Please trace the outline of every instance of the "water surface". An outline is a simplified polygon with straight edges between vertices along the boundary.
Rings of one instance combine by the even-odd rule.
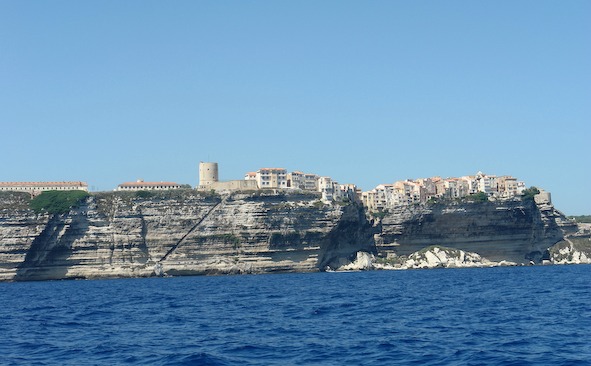
[[[0,364],[75,364],[266,365],[307,364],[330,365],[357,364],[362,365],[418,364],[422,365],[539,364],[566,365],[591,363],[591,265],[569,266],[423,270],[261,275],[9,283],[0,283]]]

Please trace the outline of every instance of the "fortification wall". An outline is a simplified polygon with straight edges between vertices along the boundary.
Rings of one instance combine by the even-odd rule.
[[[207,186],[208,190],[214,189],[213,190],[222,192],[225,191],[253,190],[258,190],[257,182],[253,180],[234,180],[230,181],[220,182],[215,182]]]

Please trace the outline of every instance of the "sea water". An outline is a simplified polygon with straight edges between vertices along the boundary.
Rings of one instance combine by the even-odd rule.
[[[117,364],[166,365],[381,365],[405,364],[428,365],[542,365],[570,365],[591,364],[591,265],[488,268],[259,275],[9,283],[0,283],[0,364],[73,365]]]

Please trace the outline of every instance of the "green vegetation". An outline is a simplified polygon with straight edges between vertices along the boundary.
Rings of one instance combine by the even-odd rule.
[[[148,191],[144,190],[140,190],[135,192],[135,196],[139,198],[151,198],[155,196],[155,193]]]
[[[386,210],[380,210],[378,211],[370,212],[370,216],[373,218],[378,219],[383,219],[388,213],[388,211]]]
[[[220,194],[213,189],[210,189],[212,190],[205,192],[201,192],[206,196],[204,197],[213,198],[220,198],[221,196]]]
[[[325,205],[324,204],[321,200],[317,200],[313,202],[313,206],[316,208],[321,208]]]
[[[525,201],[532,201],[534,200],[534,196],[540,193],[539,189],[537,187],[533,186],[532,187],[525,189],[524,190],[522,193],[522,200]]]
[[[30,201],[30,206],[36,213],[46,212],[53,214],[60,214],[67,213],[72,208],[89,196],[89,193],[81,190],[74,190],[70,191],[47,191],[43,192],[38,196],[34,198]]]
[[[479,193],[472,194],[466,197],[466,198],[468,201],[477,202],[487,202],[489,199],[488,194],[487,194],[483,192],[477,192]]]
[[[435,197],[432,196],[427,200],[427,204],[435,204],[445,201],[440,197]]]
[[[591,223],[591,215],[580,215],[578,216],[569,216],[569,218],[574,220],[578,223]]]

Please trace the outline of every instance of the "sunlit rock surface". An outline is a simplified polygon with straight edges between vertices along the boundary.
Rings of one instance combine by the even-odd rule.
[[[139,198],[130,192],[95,194],[80,206],[63,215],[37,215],[28,209],[26,197],[2,195],[0,205],[0,280],[25,280],[79,278],[133,277],[137,276],[313,271],[337,265],[361,250],[374,251],[373,236],[375,230],[366,219],[362,207],[352,204],[343,206],[322,204],[316,194],[255,192],[222,196],[202,194],[192,190],[161,192],[150,198]]]
[[[505,261],[519,263],[540,262],[551,246],[563,239],[565,235],[576,230],[576,226],[551,205],[538,206],[532,201],[515,200],[499,202],[471,202],[400,207],[387,213],[380,223],[380,234],[376,235],[376,245],[379,256],[386,258],[390,256],[408,256],[432,245],[458,249],[465,252],[476,253],[490,261],[497,262]]]
[[[556,264],[591,264],[591,224],[579,224],[579,231],[564,238],[564,240],[553,246],[549,251],[549,262]]]
[[[397,269],[551,263],[588,263],[590,258],[589,231],[581,230],[551,205],[519,201],[441,204],[403,207],[388,212],[382,219],[370,220],[363,207],[356,204],[323,204],[316,193],[258,191],[219,196],[190,190],[158,192],[143,199],[132,192],[95,193],[79,206],[64,215],[35,214],[29,207],[28,194],[0,193],[0,280],[27,280],[130,277],[179,275],[325,271],[342,270]]]

